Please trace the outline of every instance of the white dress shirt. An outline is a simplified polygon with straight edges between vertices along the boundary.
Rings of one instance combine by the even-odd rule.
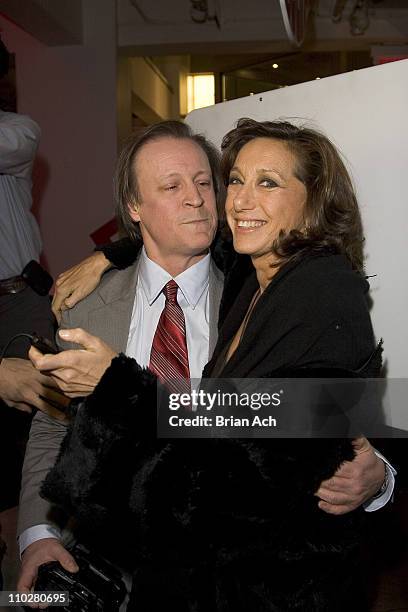
[[[174,278],[179,288],[177,295],[177,300],[185,315],[186,335],[190,373],[190,378],[200,380],[203,368],[209,360],[209,282],[210,254]],[[165,305],[165,297],[162,291],[164,287],[173,277],[160,266],[149,259],[143,246],[140,259],[136,291],[126,352],[128,356],[135,358],[139,365],[148,367],[151,349],[158,322]]]

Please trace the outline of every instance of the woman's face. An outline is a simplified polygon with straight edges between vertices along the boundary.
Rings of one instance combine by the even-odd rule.
[[[302,229],[303,224],[303,212],[307,197],[306,187],[294,175],[296,158],[284,142],[270,138],[256,138],[242,147],[230,172],[226,204],[226,212],[227,220],[233,235],[234,247],[237,252],[257,257],[269,253],[273,242],[278,237],[280,230]]]

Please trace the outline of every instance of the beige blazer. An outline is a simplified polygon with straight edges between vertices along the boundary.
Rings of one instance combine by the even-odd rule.
[[[80,327],[101,338],[119,352],[124,352],[126,348],[135,295],[139,264],[138,260],[134,265],[124,270],[112,270],[105,274],[100,284],[90,295],[64,314],[61,326],[65,328]],[[20,534],[31,526],[48,523],[61,526],[61,519],[54,508],[39,496],[40,486],[50,468],[54,465],[62,441],[66,432],[66,426],[37,411],[32,424],[23,467],[17,533]],[[209,281],[210,324],[209,335],[209,355],[212,355],[217,339],[218,314],[224,280],[222,274],[211,261]],[[76,348],[77,345],[61,344],[61,349]]]

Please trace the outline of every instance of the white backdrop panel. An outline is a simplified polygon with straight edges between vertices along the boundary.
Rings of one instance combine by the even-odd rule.
[[[408,379],[408,260],[406,249],[408,238],[408,59],[255,95],[195,111],[189,114],[186,120],[195,131],[204,133],[219,147],[224,134],[231,129],[239,117],[249,117],[259,120],[286,118],[297,123],[306,123],[325,132],[342,152],[355,183],[362,212],[366,242],[366,270],[368,275],[377,275],[370,279],[373,307],[371,313],[377,338],[383,337],[388,377]],[[393,425],[406,426],[405,409],[393,411]]]

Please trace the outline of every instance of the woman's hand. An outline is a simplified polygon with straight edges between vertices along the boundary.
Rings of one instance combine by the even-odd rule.
[[[61,317],[61,312],[72,307],[79,301],[88,295],[97,287],[104,272],[111,267],[110,261],[106,258],[102,252],[96,252],[75,266],[60,274],[55,284],[55,291],[52,303],[52,309],[59,323]]]
[[[59,331],[60,337],[65,341],[82,345],[83,349],[63,351],[56,355],[44,355],[32,346],[29,352],[29,357],[35,368],[40,371],[49,375],[63,392],[70,398],[90,395],[117,353],[99,338],[88,333],[79,327],[75,329],[64,329]]]

